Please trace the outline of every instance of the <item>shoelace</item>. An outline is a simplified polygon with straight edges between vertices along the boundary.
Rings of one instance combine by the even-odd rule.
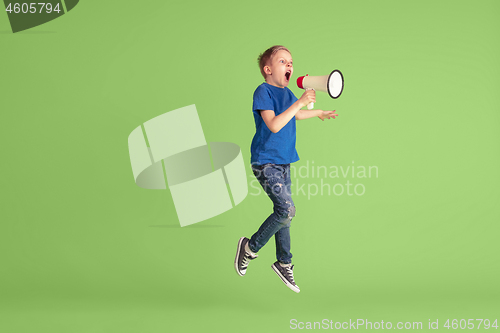
[[[293,271],[291,266],[287,266],[285,267],[284,267],[289,277],[289,280],[294,284],[295,284],[293,275]]]
[[[252,258],[251,258],[249,254],[246,251],[243,257],[242,264],[242,269],[245,269],[248,265],[250,260],[254,259]]]

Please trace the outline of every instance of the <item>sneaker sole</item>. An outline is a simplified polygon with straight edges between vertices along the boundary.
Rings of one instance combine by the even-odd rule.
[[[241,237],[238,243],[238,244],[237,252],[235,260],[234,265],[236,271],[239,276],[244,276],[244,274],[241,274],[241,273],[238,268],[238,260],[242,246],[241,245],[245,237]]]
[[[293,291],[297,293],[301,292],[300,291],[300,289],[288,282],[288,281],[275,266],[273,263],[272,267],[274,271],[280,278],[285,284],[288,287]]]

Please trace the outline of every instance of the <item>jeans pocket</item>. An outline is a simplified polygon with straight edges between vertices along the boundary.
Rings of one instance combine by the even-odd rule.
[[[266,179],[276,178],[279,179],[284,179],[285,172],[285,168],[281,165],[273,164],[269,164],[264,166],[263,170],[263,174]]]
[[[261,178],[263,174],[263,170],[262,166],[258,165],[251,165],[252,171],[255,177],[260,181]]]

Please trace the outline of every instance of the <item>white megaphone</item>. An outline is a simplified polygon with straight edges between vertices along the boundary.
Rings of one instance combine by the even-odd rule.
[[[339,97],[343,91],[344,81],[342,73],[338,70],[333,70],[329,75],[319,76],[310,76],[308,75],[299,77],[297,80],[297,84],[299,88],[307,90],[309,89],[320,90],[318,91],[328,92],[331,98],[335,99]],[[310,102],[307,106],[308,109],[312,109],[314,107],[314,103]]]

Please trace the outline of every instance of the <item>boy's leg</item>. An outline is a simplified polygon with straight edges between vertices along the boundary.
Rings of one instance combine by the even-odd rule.
[[[287,264],[291,263],[292,255],[290,251],[290,223],[279,230],[275,233],[276,253],[276,258],[280,263]]]
[[[276,255],[277,259],[280,263],[287,264],[291,263],[292,255],[290,251],[290,228],[291,220],[284,227],[277,231],[275,235],[276,251]],[[295,207],[291,198],[291,186],[290,169],[289,164],[285,170],[285,188],[293,206],[292,218],[295,216]]]
[[[294,215],[295,211],[290,191],[287,190],[286,177],[289,177],[289,166],[270,164],[258,167],[253,167],[253,171],[259,182],[273,202],[274,205],[273,212],[264,222],[250,240],[249,245],[250,250],[257,253],[277,231],[285,227],[289,227],[291,219]],[[281,238],[286,242],[286,236],[289,232]],[[284,250],[287,244],[281,244]],[[288,246],[288,254],[289,252],[289,244]]]
[[[286,286],[299,294],[300,290],[294,280],[293,271],[294,265],[291,264],[292,255],[290,252],[290,221],[286,226],[280,229],[275,235],[277,260],[272,266],[272,268]],[[289,165],[285,172],[285,188],[291,199],[291,181],[289,173]],[[295,208],[293,205],[293,216],[295,216]]]

